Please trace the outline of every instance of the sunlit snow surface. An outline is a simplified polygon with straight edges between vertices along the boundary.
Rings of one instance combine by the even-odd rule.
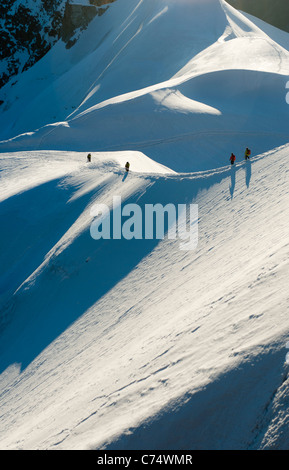
[[[14,87],[5,86],[7,105],[1,116],[0,194],[1,233],[0,309],[0,448],[9,449],[288,449],[288,418],[287,345],[289,333],[288,290],[289,151],[288,106],[285,99],[289,68],[289,37],[275,29],[266,25],[266,33],[261,29],[262,25],[218,0],[169,1],[155,0],[116,0],[103,16],[95,19],[70,51],[59,42],[42,61],[21,76]],[[146,204],[199,204],[199,241],[196,251],[180,251],[179,240],[94,240],[90,235],[93,204],[111,204],[114,196],[121,196],[123,203],[137,203],[143,209]],[[252,159],[246,163],[243,158],[246,145],[252,149]],[[228,165],[231,152],[237,154],[237,165],[233,169]],[[128,175],[123,171],[126,161],[132,164]],[[92,152],[92,163],[86,163],[87,152]]]

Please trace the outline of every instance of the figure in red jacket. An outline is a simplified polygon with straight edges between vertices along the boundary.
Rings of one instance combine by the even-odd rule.
[[[236,160],[236,156],[232,153],[230,158],[231,164],[231,165],[235,165],[234,164]]]

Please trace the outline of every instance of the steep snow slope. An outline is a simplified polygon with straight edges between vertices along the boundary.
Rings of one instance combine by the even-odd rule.
[[[15,267],[11,277],[21,285],[6,306],[6,320],[10,320],[1,336],[1,417],[0,448],[68,449],[110,448],[270,448],[272,441],[277,448],[280,431],[275,436],[269,411],[280,391],[288,388],[285,344],[289,333],[287,280],[288,276],[288,145],[236,168],[189,175],[158,174],[152,175],[130,174],[125,180],[121,169],[109,162],[89,168],[82,163],[84,155],[56,156],[53,152],[42,155],[56,171],[54,178],[47,173],[47,182],[19,193],[1,204],[2,219],[11,224],[11,211],[18,209],[13,227],[7,228],[7,238],[22,225],[17,252],[6,242],[11,267],[21,260],[26,272],[22,273]],[[141,207],[150,202],[199,203],[199,247],[194,251],[180,251],[179,240],[165,240],[158,244],[152,240],[127,240],[95,241],[89,235],[91,205],[96,201],[110,204],[114,194],[121,194],[124,201],[138,201]],[[26,164],[26,171],[43,178],[37,157],[18,155]],[[59,158],[67,166],[68,175],[59,177]],[[23,263],[26,256],[31,260],[28,266]],[[288,437],[288,429],[284,426],[281,431]],[[3,169],[7,157],[1,160]]]
[[[246,146],[251,147],[256,155],[288,141],[288,126],[289,108],[285,100],[285,89],[289,72],[289,52],[266,34],[252,21],[221,0],[183,0],[179,2],[122,0],[114,3],[103,18],[97,18],[79,42],[68,54],[60,42],[46,58],[25,74],[15,93],[21,91],[21,99],[2,118],[12,126],[5,136],[10,137],[25,130],[31,131],[44,124],[50,124],[36,132],[31,140],[31,133],[6,142],[0,146],[2,150],[29,148],[85,151],[89,146],[92,151],[140,150],[153,159],[177,171],[195,171],[223,166],[231,152],[242,154]],[[25,106],[24,100],[29,103],[29,114],[16,112],[19,106]],[[51,77],[50,66],[59,76],[48,86],[43,87]],[[34,98],[31,97],[31,79],[35,86]],[[61,122],[50,125],[59,117]]]
[[[158,83],[169,78],[185,65],[190,58],[217,40],[222,33],[225,26],[225,20],[221,10],[214,0],[207,0],[203,2],[214,7],[216,25],[212,28],[210,14],[199,1],[189,2],[185,0],[168,4],[163,0],[117,0],[102,17],[96,18],[75,46],[68,52],[61,41],[31,70],[24,74],[22,80],[12,89],[2,91],[7,93],[6,104],[10,108],[9,115],[15,121],[15,110],[20,108],[20,103],[14,101],[21,96],[22,106],[28,102],[32,115],[25,118],[17,118],[14,127],[8,131],[10,136],[25,130],[32,130],[57,119],[64,120],[83,100],[87,101],[91,95],[97,94],[97,101],[99,102],[117,95]],[[203,31],[200,22],[208,28]]]
[[[85,154],[71,153],[66,154],[60,153],[38,152],[36,153],[13,154],[13,158],[6,154],[1,155],[1,188],[0,192],[1,212],[4,222],[1,229],[1,242],[5,249],[1,253],[1,276],[0,297],[2,305],[5,299],[9,297],[34,270],[42,260],[41,256],[47,254],[48,248],[74,219],[78,215],[82,212],[83,206],[100,183],[90,168],[103,168],[108,174],[103,177],[105,188],[113,179],[108,172],[123,166],[128,159],[135,171],[140,171],[144,173],[168,173],[173,174],[174,172],[152,161],[144,155],[136,152],[122,152],[111,154],[94,154],[91,166],[87,168]],[[80,187],[76,195],[71,200],[72,209],[68,211],[66,205],[67,192],[63,190],[63,178],[76,172],[78,176],[75,184]],[[48,233],[52,222],[55,217],[56,234]],[[81,191],[82,178],[84,178],[85,189]],[[6,314],[2,318],[2,323],[5,322]]]

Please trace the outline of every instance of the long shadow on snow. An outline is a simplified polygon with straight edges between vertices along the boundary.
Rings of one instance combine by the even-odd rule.
[[[0,277],[0,296],[8,293],[12,294],[42,262],[44,257],[65,233],[82,212],[84,207],[89,201],[92,196],[91,192],[69,204],[69,210],[67,205],[72,193],[75,188],[65,188],[62,184],[64,178],[58,178],[8,198],[0,204],[0,218],[1,222],[0,243],[1,248],[0,257],[1,272]]]
[[[251,180],[252,174],[252,164],[250,160],[248,160],[247,159],[245,168],[246,178],[246,182],[247,188],[249,188]]]
[[[29,285],[15,296],[14,319],[2,334],[1,342],[2,356],[0,360],[0,373],[13,363],[21,364],[22,371],[50,344],[57,338],[73,323],[123,279],[157,246],[159,240],[93,240],[88,229],[83,233],[59,254],[51,259],[46,267],[38,276],[33,285]],[[152,178],[151,183],[143,194],[131,197],[124,203],[138,203],[144,210],[144,205],[160,203],[164,205],[168,203],[180,204],[197,203],[197,195],[200,190],[205,190],[228,176],[228,172],[216,173],[213,177],[205,177],[196,179],[184,178]],[[83,206],[81,210],[85,210],[85,200],[82,199]],[[125,184],[119,176],[120,184]]]
[[[231,176],[230,191],[231,199],[233,199],[235,189],[236,181],[236,168],[237,167],[233,166],[231,168]]]

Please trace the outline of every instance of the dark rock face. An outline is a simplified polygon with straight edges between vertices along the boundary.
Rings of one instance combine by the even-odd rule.
[[[64,0],[45,0],[34,5],[33,10],[26,6],[29,2],[23,2],[7,0],[1,0],[0,10],[1,26],[2,31],[0,57],[1,64],[0,75],[0,87],[4,85],[9,79],[12,76],[27,69],[47,53],[53,43],[58,39],[62,24]]]
[[[227,0],[227,2],[236,8],[257,17],[270,24],[274,26],[287,32],[289,32],[289,4],[288,0]]]
[[[91,21],[96,15],[101,16],[109,8],[108,4],[113,2],[116,0],[89,0],[89,4],[86,6],[79,4],[74,4],[67,2],[65,8],[62,24],[60,35],[62,39],[66,44],[67,48],[71,47],[77,40],[77,38],[72,39],[77,29],[82,30],[86,28]]]
[[[0,88],[4,86],[9,80],[13,76],[26,70],[42,58],[59,39],[63,40],[68,48],[76,42],[77,38],[73,38],[76,30],[80,31],[84,30],[95,16],[103,14],[114,0],[89,0],[86,5],[77,4],[76,0],[38,0],[33,2],[25,0],[1,0],[0,7],[1,46],[0,51]]]

